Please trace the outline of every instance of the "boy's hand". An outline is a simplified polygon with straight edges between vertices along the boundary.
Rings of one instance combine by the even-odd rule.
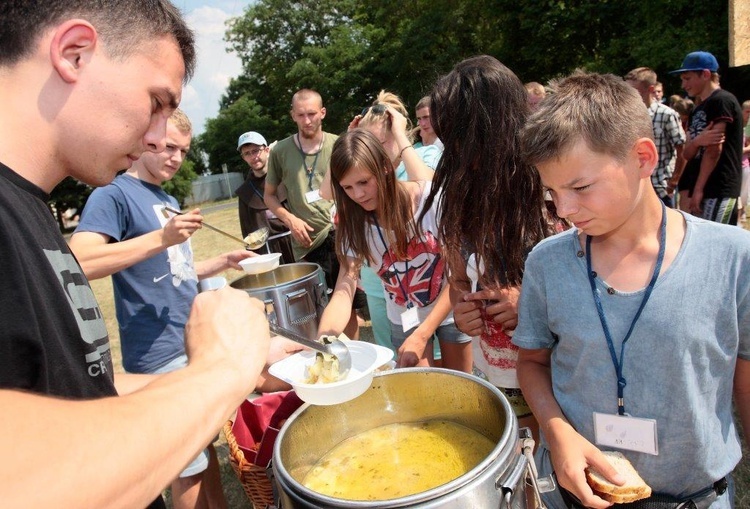
[[[564,431],[555,430],[554,439],[550,441],[550,451],[553,466],[559,485],[567,490],[578,498],[583,506],[598,509],[605,509],[613,504],[596,495],[586,481],[585,468],[593,467],[614,484],[621,485],[625,483],[625,479],[615,470],[599,449],[574,430],[567,422]],[[554,441],[555,447],[551,446]]]

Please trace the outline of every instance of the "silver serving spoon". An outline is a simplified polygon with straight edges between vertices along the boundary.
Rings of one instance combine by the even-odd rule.
[[[340,339],[334,339],[328,344],[323,344],[322,342],[314,341],[302,336],[291,330],[285,328],[269,321],[269,328],[272,333],[286,338],[313,349],[337,357],[339,364],[339,379],[343,379],[351,368],[352,364],[351,355],[346,345]]]
[[[263,227],[257,230],[256,230],[245,236],[243,240],[247,245],[250,250],[256,250],[263,246],[266,242],[268,238],[269,234],[269,227]]]
[[[227,237],[231,239],[241,243],[247,247],[253,249],[247,241],[226,232],[222,230],[203,221],[202,224],[203,226]],[[162,208],[162,213],[165,218],[169,218],[168,212],[172,213],[176,215],[181,215],[185,213],[183,212],[165,205]]]

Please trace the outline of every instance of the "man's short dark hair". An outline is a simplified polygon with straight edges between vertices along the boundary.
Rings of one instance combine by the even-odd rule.
[[[104,51],[113,59],[124,59],[140,49],[152,43],[154,39],[161,37],[173,37],[180,48],[185,68],[185,81],[192,77],[196,59],[194,34],[185,22],[179,10],[169,0],[46,0],[42,2],[35,0],[2,0],[0,4],[0,66],[11,66],[31,55],[35,48],[35,44],[46,30],[67,19],[80,18],[89,21],[95,28],[103,44]]]

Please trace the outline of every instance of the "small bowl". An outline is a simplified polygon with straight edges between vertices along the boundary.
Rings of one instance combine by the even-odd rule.
[[[272,253],[246,258],[240,261],[239,264],[247,274],[258,274],[271,271],[278,267],[281,253]]]
[[[301,399],[306,402],[317,405],[333,405],[345,402],[360,396],[369,388],[373,378],[374,371],[390,361],[393,356],[393,351],[388,348],[362,341],[345,341],[346,345],[349,349],[352,359],[352,366],[346,378],[335,382],[316,384],[308,384],[304,383],[306,367],[314,364],[316,352],[309,350],[303,351],[286,358],[270,366],[268,373],[290,384]]]

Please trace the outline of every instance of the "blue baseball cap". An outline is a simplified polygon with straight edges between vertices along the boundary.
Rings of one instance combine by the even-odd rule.
[[[256,132],[251,131],[243,134],[239,137],[238,141],[237,150],[240,150],[243,145],[250,144],[254,144],[260,146],[266,146],[267,144],[266,140],[263,136]]]
[[[697,51],[688,54],[683,61],[681,68],[673,71],[670,71],[669,74],[677,74],[689,71],[700,71],[707,70],[713,72],[717,72],[719,68],[718,61],[711,53],[702,51]]]

